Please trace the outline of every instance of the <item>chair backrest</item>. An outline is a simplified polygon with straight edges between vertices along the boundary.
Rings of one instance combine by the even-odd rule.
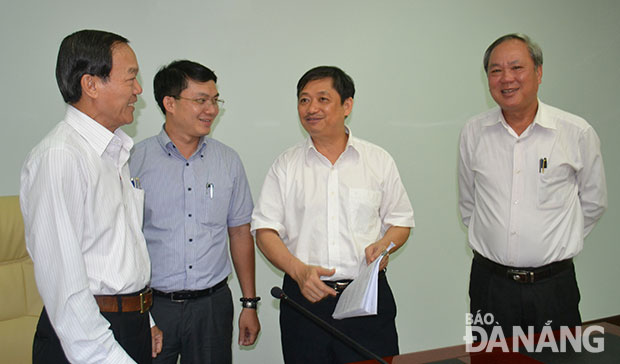
[[[24,234],[24,226],[18,196],[0,196],[0,362],[6,362],[7,355],[13,358],[22,358],[24,354],[31,358],[29,350],[31,350],[35,327],[43,305],[37,289],[34,277],[33,264],[26,250]]]

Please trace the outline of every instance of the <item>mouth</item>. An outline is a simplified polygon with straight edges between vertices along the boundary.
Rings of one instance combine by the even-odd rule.
[[[501,92],[504,95],[509,95],[514,93],[518,91],[520,89],[518,88],[509,88],[507,89],[502,89]]]
[[[306,116],[304,117],[304,121],[308,123],[316,123],[323,119],[323,117],[321,116],[313,115],[311,116]]]
[[[212,121],[212,119],[199,118],[199,121],[202,123],[206,124],[211,125]]]

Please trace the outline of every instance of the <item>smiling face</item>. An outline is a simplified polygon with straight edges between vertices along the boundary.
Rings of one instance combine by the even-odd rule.
[[[512,39],[499,44],[491,53],[489,58],[488,77],[489,90],[493,98],[504,112],[519,113],[525,112],[537,108],[537,97],[538,87],[541,82],[542,76],[542,66],[536,67],[524,42],[516,39]]]
[[[215,81],[199,82],[189,79],[186,87],[177,98],[168,95],[164,99],[164,104],[166,108],[166,131],[173,141],[177,139],[185,141],[196,141],[201,137],[210,133],[212,125],[219,112],[219,107],[216,101],[219,96]]]
[[[331,77],[309,81],[298,96],[298,112],[301,123],[304,128],[312,138],[323,137],[338,137],[344,135],[344,123],[345,117],[349,115],[352,109],[353,103],[353,99],[349,98],[341,102],[340,96],[334,87]]]
[[[113,46],[112,53],[112,68],[109,77],[105,80],[97,77],[97,88],[98,92],[97,99],[98,111],[96,120],[107,128],[112,131],[123,125],[130,124],[133,120],[134,105],[137,101],[137,95],[142,94],[142,89],[136,78],[139,69],[136,57],[132,49],[126,43],[119,43]]]

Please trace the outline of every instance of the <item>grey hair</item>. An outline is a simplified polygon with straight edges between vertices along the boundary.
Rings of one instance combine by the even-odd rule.
[[[534,66],[537,67],[542,66],[543,62],[543,57],[542,50],[539,45],[530,39],[527,35],[520,33],[513,33],[502,36],[494,41],[487,49],[484,54],[483,61],[483,65],[486,73],[488,73],[488,69],[489,61],[491,53],[497,46],[506,41],[514,39],[524,42],[528,49],[530,55],[534,63]]]

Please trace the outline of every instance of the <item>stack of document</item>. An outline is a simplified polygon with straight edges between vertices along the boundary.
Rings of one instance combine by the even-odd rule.
[[[378,283],[378,276],[380,263],[383,258],[395,245],[391,242],[388,248],[382,252],[380,256],[375,261],[367,266],[365,258],[361,263],[359,276],[351,282],[341,294],[334,311],[332,315],[333,319],[341,319],[360,316],[377,315]]]

